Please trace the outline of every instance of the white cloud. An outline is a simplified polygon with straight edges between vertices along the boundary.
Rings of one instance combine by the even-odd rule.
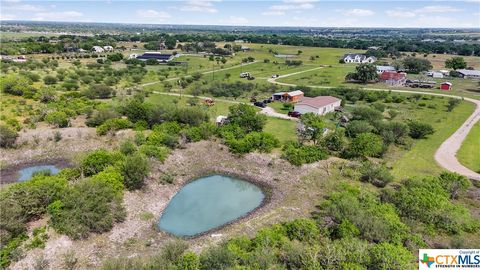
[[[172,17],[166,12],[162,11],[158,11],[150,9],[148,10],[137,10],[136,12],[137,16],[143,18],[158,19],[162,20]]]
[[[398,9],[391,10],[387,10],[386,13],[389,17],[398,18],[411,18],[416,16],[416,14],[414,12],[403,9],[402,9],[396,8]]]
[[[64,11],[62,12],[42,12],[36,13],[34,18],[33,19],[33,20],[42,21],[61,21],[65,20],[69,21],[73,19],[77,19],[83,17],[83,13],[75,11]]]
[[[437,6],[431,5],[433,6],[426,6],[422,8],[415,10],[416,13],[442,13],[457,12],[462,11],[462,9],[454,8],[454,7],[439,5],[435,5]]]
[[[16,19],[16,16],[15,15],[7,14],[0,14],[0,20],[12,20]]]
[[[3,0],[4,2],[11,3],[17,3],[21,1],[19,0]]]
[[[219,11],[214,7],[214,6],[212,2],[220,2],[218,1],[195,0],[191,0],[189,1],[188,1],[179,8],[182,11],[198,12],[215,13]]]
[[[263,14],[261,15],[268,16],[280,16],[285,15],[285,12],[283,11],[266,11],[261,13]]]
[[[40,12],[45,10],[45,8],[41,6],[32,5],[28,4],[14,4],[12,5],[8,5],[4,7],[3,8],[7,10],[17,11],[30,12]]]
[[[376,13],[371,10],[365,9],[356,8],[354,9],[348,10],[344,12],[345,15],[350,16],[358,16],[360,17],[371,16],[375,14]]]
[[[279,11],[299,10],[305,10],[314,8],[314,5],[310,3],[301,3],[299,4],[290,4],[274,5],[270,7],[270,10]]]
[[[244,25],[248,23],[248,20],[246,18],[238,16],[231,16],[227,18],[229,19],[224,20],[220,20],[220,21],[222,24],[237,25]]]

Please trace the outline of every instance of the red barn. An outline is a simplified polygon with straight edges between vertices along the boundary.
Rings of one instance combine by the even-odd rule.
[[[401,85],[405,84],[406,80],[406,73],[399,73],[391,71],[386,71],[380,74],[380,81],[385,83],[391,86],[397,85]]]
[[[451,90],[452,84],[453,83],[448,82],[444,82],[440,84],[440,89],[443,90]]]

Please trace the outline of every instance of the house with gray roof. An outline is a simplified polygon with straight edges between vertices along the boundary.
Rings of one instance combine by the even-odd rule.
[[[345,63],[374,63],[377,59],[376,57],[372,56],[368,56],[368,57],[364,54],[360,54],[348,53],[343,56],[343,58],[342,58]]]
[[[480,70],[474,70],[462,69],[458,69],[460,70],[456,70],[460,75],[463,78],[480,78]]]

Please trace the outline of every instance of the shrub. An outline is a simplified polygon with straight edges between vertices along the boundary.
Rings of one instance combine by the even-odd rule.
[[[446,190],[450,193],[450,198],[453,199],[457,199],[459,195],[463,193],[471,186],[471,182],[466,177],[461,175],[457,173],[445,172],[444,172],[440,174],[439,178],[443,187]]]
[[[303,145],[297,142],[287,142],[282,149],[282,157],[294,165],[299,166],[303,164],[310,163],[325,159],[329,156],[324,150],[317,146],[313,145]]]
[[[415,139],[420,139],[425,138],[429,135],[430,135],[434,133],[434,129],[430,124],[418,122],[419,121],[411,121],[407,123],[410,130],[409,133],[410,137],[411,137]]]
[[[388,169],[383,165],[376,164],[369,161],[367,161],[362,164],[361,171],[361,178],[360,176],[361,181],[368,182],[378,187],[385,187],[389,182],[393,181],[393,177],[390,173]]]
[[[106,121],[110,119],[118,118],[118,113],[114,110],[110,108],[103,108],[101,109],[95,110],[91,116],[86,120],[86,125],[90,127],[94,127],[98,126],[102,124]]]
[[[450,112],[461,103],[461,100],[459,99],[453,98],[449,98],[447,107],[447,111]]]
[[[53,76],[49,75],[46,75],[43,79],[44,83],[47,85],[52,85],[56,83],[57,82],[57,78]]]
[[[124,163],[122,167],[122,172],[124,179],[124,183],[127,188],[131,190],[139,189],[143,187],[145,178],[149,175],[149,167],[148,160],[143,157],[143,156],[139,154],[135,154],[126,158]]]
[[[448,200],[451,196],[450,190],[446,189],[451,185],[442,183],[448,176],[444,175],[443,180],[439,177],[427,177],[422,179],[418,178],[405,180],[402,186],[395,189],[390,189],[384,190],[383,195],[384,200],[395,205],[398,210],[399,214],[407,218],[419,221],[450,233],[459,233],[463,231],[468,231],[470,232],[478,230],[480,224],[471,217],[469,211],[464,206],[454,204]]]
[[[50,124],[60,128],[67,127],[69,123],[69,118],[67,114],[63,111],[55,111],[48,113],[45,117],[45,121]]]
[[[98,84],[90,86],[86,91],[85,89],[84,94],[87,98],[94,99],[98,98],[100,99],[104,99],[109,98],[115,95],[115,90],[112,88],[106,85],[105,85]]]
[[[382,152],[383,148],[383,144],[382,139],[380,136],[370,133],[361,133],[357,137],[353,139],[348,150],[348,154],[353,157],[366,156],[378,156]]]
[[[321,143],[321,145],[331,151],[338,152],[343,151],[346,145],[345,133],[343,129],[337,129],[333,132],[331,132],[326,135],[323,139]]]
[[[129,128],[133,125],[132,124],[129,120],[121,118],[117,118],[113,119],[109,119],[99,126],[96,129],[97,134],[101,136],[107,134],[108,132],[122,130],[120,129],[125,129]]]
[[[125,155],[130,155],[136,152],[136,147],[132,142],[131,140],[124,140],[120,145],[120,152]]]
[[[173,149],[174,148],[178,145],[178,135],[174,134],[167,133],[162,131],[153,131],[147,138],[147,144],[149,144],[157,146],[167,146]]]
[[[213,269],[224,270],[228,269],[233,266],[235,262],[235,258],[234,254],[227,249],[226,249],[221,246],[216,247],[211,247],[201,254],[200,258],[201,270],[209,270]]]
[[[383,116],[381,112],[375,109],[374,109],[367,107],[355,107],[352,112],[353,120],[363,120],[372,123],[379,120],[383,119]]]
[[[81,165],[81,169],[86,177],[99,173],[109,166],[114,165],[118,161],[122,159],[121,155],[114,153],[109,153],[108,151],[100,149],[102,150],[97,150],[90,153],[82,160]]]
[[[370,251],[371,264],[369,269],[373,269],[386,270],[386,269],[395,270],[412,269],[412,262],[416,258],[406,249],[400,245],[396,245],[388,243],[380,243],[373,246]]]
[[[117,190],[102,177],[95,177],[77,182],[67,190],[61,198],[49,205],[48,210],[51,216],[50,223],[58,232],[63,233],[75,239],[86,238],[91,232],[96,233],[102,233],[110,230],[116,222],[123,220],[125,213],[122,203],[122,199]]]
[[[13,146],[18,136],[18,133],[15,131],[4,125],[0,125],[0,147],[4,148],[8,148]]]
[[[238,154],[243,154],[251,152],[257,150],[260,152],[268,153],[275,148],[279,146],[279,140],[272,135],[268,133],[260,132],[254,132],[247,134],[244,138],[240,139],[228,139],[226,142],[229,147],[231,152]]]
[[[353,138],[360,134],[372,132],[374,128],[369,122],[361,120],[354,120],[350,122],[349,122],[346,127],[346,135],[349,137]]]

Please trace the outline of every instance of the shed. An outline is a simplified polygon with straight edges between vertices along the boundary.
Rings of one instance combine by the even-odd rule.
[[[295,90],[295,91],[288,92],[283,94],[283,100],[287,102],[298,102],[303,96],[304,98],[304,94],[303,92],[299,90]]]
[[[440,89],[443,90],[451,90],[452,84],[453,83],[447,82],[442,82],[440,85]]]

